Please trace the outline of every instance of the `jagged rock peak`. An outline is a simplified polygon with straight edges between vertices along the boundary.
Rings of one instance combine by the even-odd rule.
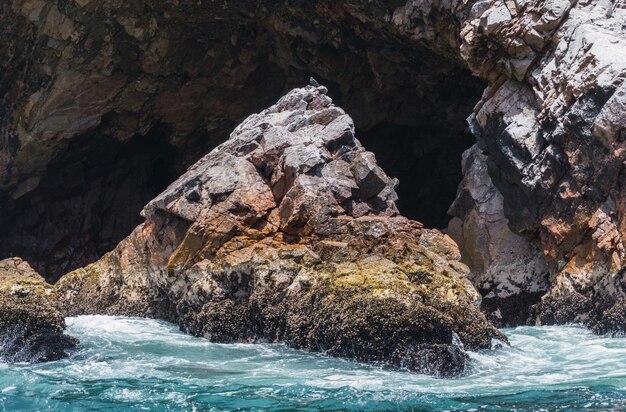
[[[147,205],[143,212],[146,217],[158,211],[170,213],[189,221],[196,221],[201,214],[229,214],[236,217],[237,223],[251,227],[262,222],[290,235],[310,234],[322,231],[323,225],[329,218],[344,215],[355,217],[370,215],[397,216],[395,185],[398,181],[387,176],[377,164],[373,153],[366,151],[355,137],[352,119],[341,109],[333,105],[326,88],[307,86],[290,92],[269,108],[244,120],[233,132],[228,140],[203,158],[165,191]]]
[[[105,313],[158,317],[179,323],[184,331],[219,342],[258,341],[284,342],[291,346],[366,361],[377,361],[439,376],[457,375],[463,371],[467,357],[456,335],[467,349],[490,348],[492,338],[507,340],[477,310],[478,294],[465,277],[468,272],[453,241],[445,235],[399,215],[395,203],[394,181],[379,168],[372,153],[365,150],[355,137],[352,120],[326,96],[326,88],[308,86],[290,92],[270,108],[247,118],[231,135],[230,139],[209,153],[144,208],[145,222],[100,261],[64,276],[59,284],[67,314]]]

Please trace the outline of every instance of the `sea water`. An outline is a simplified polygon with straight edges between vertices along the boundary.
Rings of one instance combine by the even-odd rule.
[[[291,411],[344,410],[437,411],[531,411],[626,410],[626,339],[596,336],[580,327],[522,327],[504,330],[511,343],[510,347],[470,354],[471,360],[464,376],[453,379],[438,379],[385,367],[354,362],[296,350],[273,344],[217,344],[183,334],[174,325],[153,320],[120,317],[85,316],[67,319],[68,333],[80,339],[81,343],[68,359],[44,364],[0,365],[0,410],[13,411],[135,411],[255,411],[268,410]]]

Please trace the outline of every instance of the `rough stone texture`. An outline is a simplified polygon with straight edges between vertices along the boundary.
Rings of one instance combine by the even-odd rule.
[[[549,271],[544,261],[542,252],[523,237],[512,232],[504,214],[503,197],[494,185],[487,171],[486,156],[481,153],[478,147],[474,146],[463,155],[463,171],[464,177],[455,201],[448,212],[454,217],[449,224],[448,233],[458,244],[465,263],[472,268],[470,279],[480,292],[483,297],[481,308],[496,325],[509,326],[525,323],[530,316],[529,308],[539,300],[549,287]]]
[[[21,0],[1,4],[2,33],[7,40],[0,47],[4,70],[0,75],[0,204],[4,213],[0,221],[0,256],[24,250],[53,280],[62,272],[90,260],[114,246],[135,222],[134,211],[208,148],[221,141],[243,115],[265,106],[287,88],[313,75],[331,88],[363,129],[378,130],[385,125],[410,126],[421,143],[403,146],[397,152],[420,154],[395,162],[392,155],[388,164],[426,164],[427,154],[436,154],[431,164],[446,170],[463,145],[448,153],[444,148],[467,137],[459,118],[465,116],[473,91],[482,84],[458,66],[463,66],[489,84],[469,121],[493,184],[502,197],[503,212],[512,233],[527,239],[527,244],[504,230],[499,238],[514,239],[531,252],[532,265],[548,267],[552,290],[534,310],[536,320],[544,323],[583,320],[594,326],[606,316],[617,329],[620,302],[625,296],[622,284],[625,260],[626,204],[624,166],[626,38],[624,24],[626,9],[622,0],[571,0],[327,1],[252,2],[242,1],[237,6],[180,0],[121,3],[117,1]],[[163,145],[141,163],[131,158],[91,176],[81,154],[96,137],[124,145],[156,134]],[[489,246],[489,266],[511,268],[496,278],[488,268],[473,267],[475,279],[491,279],[487,294],[517,287],[532,291],[532,284],[521,287],[505,249]],[[407,173],[424,177],[413,181],[415,198],[406,204],[427,209],[437,197],[437,187],[450,187],[450,179],[407,167]],[[465,221],[474,206],[457,202],[453,213]],[[165,176],[135,173],[139,169],[162,170],[161,163],[173,167]],[[515,312],[509,314],[516,321],[526,316],[529,299]],[[64,170],[76,179],[70,187],[45,182],[63,182]],[[463,235],[463,251],[478,250],[471,238]],[[120,211],[118,199],[132,199]],[[570,305],[584,297],[588,304]],[[81,219],[69,218],[88,209]],[[534,247],[545,256],[542,265]],[[437,209],[445,196],[429,207]],[[441,214],[431,218],[440,225]],[[521,273],[538,273],[526,267]]]
[[[59,310],[59,305],[55,287],[46,283],[27,263],[18,258],[13,258],[0,261],[0,362],[36,362],[57,360],[67,356],[66,351],[77,345],[77,340],[63,333],[65,326],[63,315]]]
[[[393,22],[445,55],[447,32],[458,26],[460,37],[446,44],[460,51],[460,57],[471,70],[490,84],[470,119],[471,129],[485,155],[490,177],[503,198],[504,214],[513,232],[523,236],[543,253],[545,264],[533,251],[527,256],[532,264],[521,272],[535,272],[534,267],[546,266],[553,278],[551,291],[535,309],[538,322],[565,322],[584,319],[592,325],[604,316],[602,312],[624,297],[622,278],[625,262],[624,239],[625,235],[624,148],[626,49],[624,19],[626,8],[623,1],[517,0],[486,0],[482,1],[410,1],[395,11]],[[480,210],[458,198],[452,211],[471,225],[472,214]],[[473,234],[474,240],[463,239],[467,262],[475,262],[475,253],[484,237]],[[493,268],[510,263],[510,255],[500,252],[490,255]],[[474,279],[493,278],[489,269],[477,264]],[[499,276],[503,288],[517,275],[512,268]],[[512,314],[518,320],[529,308],[524,303],[518,315]],[[572,306],[568,316],[552,314],[564,312],[563,306]],[[589,300],[588,304],[571,305],[581,297]],[[480,220],[489,221],[490,210],[485,210]],[[491,253],[499,246],[492,243],[485,248]],[[531,289],[535,278],[525,287]],[[461,222],[455,221],[457,233]],[[466,177],[464,185],[473,182]]]
[[[438,376],[457,375],[463,371],[466,357],[461,345],[468,349],[490,348],[492,338],[505,339],[478,311],[479,295],[467,280],[468,267],[459,262],[458,248],[448,236],[400,216],[395,205],[397,180],[389,178],[356,139],[352,119],[332,103],[324,87],[292,90],[272,107],[246,119],[225,142],[203,158],[143,209],[145,221],[115,249],[97,262],[64,276],[58,284],[67,313],[110,313],[158,317],[178,322],[185,331],[217,342],[260,341],[285,342],[291,346],[366,361],[376,361]]]
[[[62,274],[101,257],[136,227],[141,208],[198,159],[222,141],[243,118],[270,105],[291,88],[305,84],[311,74],[331,89],[331,94],[353,115],[358,129],[374,131],[369,141],[377,141],[381,127],[394,139],[398,127],[406,134],[403,165],[422,164],[416,173],[429,175],[428,179],[407,179],[400,206],[406,204],[411,216],[420,217],[430,225],[443,228],[447,222],[445,210],[453,198],[460,175],[460,163],[446,160],[457,157],[473,143],[464,122],[485,84],[457,64],[427,48],[423,42],[392,24],[393,2],[331,1],[260,2],[246,1],[230,3],[171,0],[128,1],[18,0],[0,4],[0,32],[5,40],[0,46],[0,207],[0,257],[21,255],[52,282]],[[413,169],[399,168],[392,172],[409,174]],[[386,164],[393,166],[400,163],[391,158]]]
[[[489,173],[503,198],[504,212],[512,229],[539,247],[553,276],[551,290],[535,309],[537,323],[560,323],[582,320],[593,326],[604,316],[603,312],[624,297],[622,278],[626,261],[624,242],[626,233],[624,175],[626,148],[624,141],[625,112],[626,30],[623,23],[626,13],[623,2],[550,0],[517,2],[483,2],[462,30],[463,41],[462,54],[474,72],[490,80],[492,84],[485,92],[470,121],[479,146],[486,153]]]

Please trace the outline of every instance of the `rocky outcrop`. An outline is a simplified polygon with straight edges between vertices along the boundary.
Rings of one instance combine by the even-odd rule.
[[[463,371],[466,358],[464,349],[489,348],[493,338],[506,339],[484,319],[477,306],[479,295],[467,280],[467,267],[459,262],[458,248],[448,236],[400,216],[395,205],[397,181],[388,177],[355,137],[353,121],[327,97],[324,86],[292,90],[272,107],[250,117],[234,130],[228,141],[214,149],[142,210],[146,221],[100,261],[62,277],[59,286],[67,313],[110,313],[158,317],[178,322],[185,331],[218,342],[264,341],[285,342],[291,346],[366,361],[375,361],[439,376],[457,375]]]
[[[599,330],[621,330],[625,252],[624,135],[625,5],[617,0],[348,1],[278,2],[270,8],[263,2],[242,2],[236,6],[188,1],[130,1],[121,6],[115,1],[20,0],[0,5],[0,29],[7,41],[0,45],[3,67],[0,76],[0,222],[0,256],[25,255],[50,279],[103,255],[139,223],[136,212],[201,155],[220,142],[245,114],[258,110],[312,74],[327,85],[354,117],[370,146],[385,154],[378,159],[404,182],[401,205],[406,213],[441,228],[459,173],[458,155],[471,145],[463,123],[485,82],[489,84],[469,121],[482,156],[466,160],[466,176],[451,212],[457,217],[450,228],[484,296],[483,307],[503,324],[518,323],[529,316],[537,323],[587,322]],[[546,286],[544,273],[549,273],[550,293],[529,313]]]
[[[550,291],[534,309],[538,323],[559,323],[583,321],[595,327],[624,297],[622,278],[626,261],[624,246],[626,227],[624,218],[626,193],[623,186],[625,153],[624,77],[626,73],[625,10],[621,2],[553,1],[483,2],[462,31],[465,43],[461,51],[474,71],[492,82],[470,120],[472,130],[486,156],[490,176],[503,198],[504,213],[513,231],[524,236],[541,250],[553,278]]]
[[[503,326],[512,326],[525,323],[531,315],[530,307],[538,302],[549,287],[549,271],[545,263],[542,252],[525,238],[512,232],[507,219],[504,214],[503,197],[494,185],[487,171],[486,156],[480,152],[478,147],[474,146],[463,155],[463,179],[456,199],[448,212],[454,217],[449,224],[448,233],[458,244],[464,260],[472,269],[470,279],[483,296],[481,308],[496,325]]]
[[[64,318],[60,311],[55,287],[46,283],[27,263],[18,258],[13,258],[0,261],[0,362],[34,362],[58,360],[67,356],[67,350],[76,346],[77,340],[63,333],[65,326]]]

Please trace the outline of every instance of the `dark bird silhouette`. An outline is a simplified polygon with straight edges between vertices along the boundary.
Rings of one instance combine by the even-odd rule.
[[[310,77],[309,81],[310,85],[316,87],[320,87],[320,84],[312,77]]]

